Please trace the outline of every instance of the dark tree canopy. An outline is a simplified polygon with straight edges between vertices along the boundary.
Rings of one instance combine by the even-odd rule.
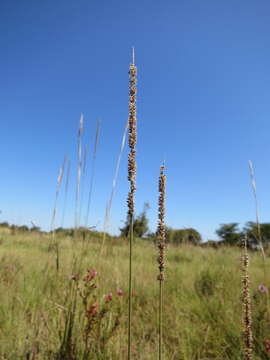
[[[133,225],[134,236],[137,237],[142,238],[149,230],[148,224],[148,220],[146,215],[148,208],[149,210],[149,205],[146,203],[144,206],[143,212],[136,217],[135,217]],[[129,233],[129,219],[127,219],[123,228],[120,228],[121,236],[127,237]]]
[[[192,228],[177,229],[173,229],[168,227],[166,230],[166,240],[168,243],[172,243],[177,245],[182,244],[191,244],[195,245],[199,244],[202,240],[200,233],[196,230]]]
[[[239,230],[238,223],[229,223],[227,224],[221,224],[219,228],[216,230],[216,234],[218,235],[220,239],[224,244],[231,245],[239,245],[240,242],[242,237],[242,233]]]
[[[249,246],[253,247],[260,244],[261,241],[264,246],[266,246],[270,244],[270,223],[261,223],[260,226],[260,237],[259,234],[257,223],[253,222],[247,222],[243,230],[244,233],[247,237],[247,239]]]

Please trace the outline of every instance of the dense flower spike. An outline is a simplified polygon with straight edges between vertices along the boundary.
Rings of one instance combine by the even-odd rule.
[[[133,277],[132,273],[133,231],[133,227],[134,213],[135,209],[134,200],[136,188],[136,153],[137,131],[136,107],[137,81],[136,79],[137,71],[134,61],[134,48],[133,50],[133,59],[132,63],[129,68],[129,116],[128,120],[129,126],[129,148],[130,150],[128,158],[128,178],[130,185],[130,189],[128,195],[127,201],[128,207],[129,229],[129,296],[128,319],[128,360],[132,359],[131,358],[131,333],[132,311],[132,285]]]
[[[159,255],[157,260],[159,265],[159,270],[160,272],[158,276],[158,280],[163,281],[164,279],[164,265],[165,267],[164,261],[165,249],[166,245],[165,240],[166,235],[165,234],[165,224],[164,220],[165,216],[165,195],[166,177],[164,174],[164,165],[162,165],[160,169],[159,186],[159,194],[158,223],[158,230],[157,228],[158,243]]]
[[[244,360],[251,360],[252,358],[253,339],[251,326],[252,324],[251,308],[250,293],[250,284],[248,268],[249,266],[249,258],[247,250],[246,238],[243,243],[242,266],[243,275],[242,278],[242,293],[243,315],[243,329],[244,347],[243,352],[244,350]]]
[[[164,275],[165,261],[164,263],[165,258],[166,236],[166,231],[164,217],[165,219],[165,197],[166,177],[164,173],[164,165],[160,166],[159,187],[159,194],[158,215],[158,219],[157,240],[158,240],[157,244],[159,252],[159,255],[157,260],[159,265],[159,274],[157,278],[160,282],[159,291],[159,347],[158,356],[159,360],[162,360],[162,338],[163,324],[162,326],[163,320],[163,287]]]
[[[137,80],[136,79],[137,71],[136,67],[134,63],[130,64],[129,73],[130,82],[129,91],[129,145],[130,151],[128,159],[128,179],[130,183],[130,190],[127,201],[128,205],[128,211],[129,215],[134,215],[134,197],[136,189],[136,153],[137,131],[136,108],[136,98],[137,88],[136,89]]]

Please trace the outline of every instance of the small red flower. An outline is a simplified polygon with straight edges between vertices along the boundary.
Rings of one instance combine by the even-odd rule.
[[[123,296],[124,295],[124,291],[122,289],[118,289],[117,292],[117,293],[119,296]]]
[[[269,354],[270,356],[270,340],[269,339],[265,339],[264,342],[265,349],[268,355]]]
[[[111,292],[109,293],[108,294],[104,296],[105,300],[105,302],[109,302],[112,301],[113,296]]]
[[[86,316],[93,316],[97,314],[99,309],[99,305],[98,304],[95,304],[91,305],[89,309],[86,312]]]
[[[98,274],[96,270],[94,269],[90,269],[86,271],[88,272],[87,273],[84,277],[83,280],[86,282],[88,282],[94,279],[97,275]]]

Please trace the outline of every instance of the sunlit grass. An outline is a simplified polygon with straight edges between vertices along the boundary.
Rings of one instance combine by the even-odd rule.
[[[101,238],[91,239],[86,248],[82,241],[77,241],[75,247],[72,238],[60,238],[59,243],[61,251],[61,268],[56,273],[54,253],[49,251],[50,237],[31,234],[25,236],[2,235],[0,249],[1,264],[0,277],[0,359],[7,359],[44,359],[53,359],[60,346],[60,335],[64,325],[64,316],[68,303],[68,292],[73,272],[74,259],[82,258],[79,271],[82,275],[89,268],[94,268],[98,271],[97,282],[97,301],[102,302],[104,294],[113,293],[113,299],[110,305],[112,313],[118,311],[119,301],[117,290],[121,289],[125,292],[121,300],[121,314],[120,324],[114,335],[109,341],[102,359],[126,359],[127,338],[128,288],[129,247],[127,242],[122,239],[108,241],[100,258]],[[204,359],[240,359],[242,326],[241,313],[241,293],[240,250],[232,248],[214,249],[188,246],[168,248],[163,317],[164,358],[177,360]],[[156,276],[156,250],[154,244],[141,240],[135,240],[134,245],[133,261],[134,271],[133,304],[133,334],[132,355],[134,359],[156,359],[158,343],[157,331],[158,327],[158,282],[154,280]],[[256,289],[264,277],[261,255],[252,253],[250,264],[251,290],[254,322],[255,359],[267,359],[263,343],[269,335],[269,323],[264,308],[265,296]],[[82,324],[79,320],[75,325],[74,331],[78,338],[82,331]],[[79,303],[78,312],[82,315],[82,307]],[[82,344],[78,339],[77,346],[79,351]],[[101,358],[92,354],[91,359]],[[269,258],[265,260],[269,267]]]

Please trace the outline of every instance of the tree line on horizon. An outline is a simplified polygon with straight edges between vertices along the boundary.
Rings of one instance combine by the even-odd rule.
[[[216,231],[219,240],[209,240],[203,243],[201,234],[195,228],[188,228],[174,229],[170,227],[166,227],[166,242],[178,245],[186,243],[197,245],[201,244],[216,247],[222,245],[237,246],[241,246],[243,238],[246,238],[248,248],[256,248],[260,242],[266,247],[266,246],[270,245],[270,223],[264,223],[258,224],[255,222],[249,221],[240,229],[239,224],[235,222],[223,224],[222,223]],[[148,204],[145,204],[144,209],[137,217],[135,217],[133,230],[136,237],[155,240],[157,234],[149,231],[148,220],[147,216]],[[127,219],[124,227],[120,228],[121,236],[128,237],[129,229],[129,224]]]
[[[199,231],[193,228],[181,228],[177,229],[167,226],[166,229],[166,239],[167,243],[177,245],[186,244],[211,246],[216,247],[223,245],[234,246],[240,246],[243,238],[246,238],[248,248],[256,248],[261,241],[264,247],[270,245],[270,223],[259,223],[259,230],[256,222],[248,221],[241,229],[238,223],[234,222],[230,223],[220,224],[219,228],[215,231],[218,237],[218,240],[208,240],[205,242],[202,241],[202,237]],[[149,223],[147,216],[148,205],[146,204],[142,212],[134,218],[134,237],[152,241],[155,241],[156,237],[156,232],[150,232]],[[54,230],[56,234],[64,236],[74,236],[75,231],[79,232],[82,236],[92,235],[94,234],[99,237],[103,233],[92,228],[79,227],[78,229],[72,228],[65,228],[59,227]],[[18,226],[7,222],[0,223],[0,228],[8,228],[12,234],[23,233],[51,233],[43,231],[38,226],[34,226],[29,227],[25,225]],[[119,229],[121,234],[117,237],[127,237],[129,232],[129,224],[127,220],[123,227]],[[113,237],[108,234],[105,235],[109,238]],[[260,236],[257,235],[260,231]]]

